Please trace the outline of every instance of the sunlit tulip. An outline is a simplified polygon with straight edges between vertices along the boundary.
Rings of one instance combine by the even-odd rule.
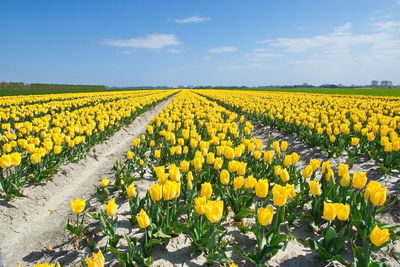
[[[86,202],[87,201],[79,198],[78,198],[74,201],[73,201],[70,202],[71,208],[72,212],[76,214],[82,213],[85,208]]]
[[[220,221],[222,217],[223,213],[223,209],[224,203],[223,201],[207,201],[207,203],[205,209],[205,213],[208,220],[212,223],[216,223]]]
[[[324,206],[323,215],[324,216],[325,220],[332,221],[336,218],[336,207],[335,203],[330,203],[324,202]]]
[[[105,259],[103,255],[101,250],[100,250],[96,253],[92,252],[92,257],[90,258],[86,258],[87,267],[103,267],[105,263]]]
[[[315,196],[320,195],[321,193],[320,187],[318,182],[316,181],[311,181],[309,182],[310,190],[311,194]]]
[[[245,180],[244,186],[246,187],[244,188],[250,189],[254,188],[257,183],[257,179],[252,176],[248,176]]]
[[[265,150],[264,155],[263,159],[264,157],[264,162],[266,163],[270,163],[272,161],[274,154],[272,151],[266,151]]]
[[[335,206],[337,217],[338,219],[342,221],[346,221],[348,219],[350,212],[350,205],[347,204],[337,203],[336,202]]]
[[[273,199],[273,203],[278,206],[283,206],[286,204],[289,193],[286,188],[278,184],[275,184],[272,189]]]
[[[237,176],[239,177],[235,177],[233,182],[234,186],[235,189],[237,190],[242,188],[244,184],[244,177],[242,176]]]
[[[214,169],[218,170],[222,168],[223,163],[223,159],[220,157],[219,157],[215,159],[214,162]]]
[[[270,224],[271,224],[274,214],[274,210],[273,206],[269,205],[269,206],[264,208],[262,207],[258,209],[257,220],[258,218],[258,223],[262,225],[262,226],[266,226]]]
[[[200,197],[197,197],[194,199],[195,203],[195,209],[197,214],[201,215],[205,213],[205,209],[207,202],[207,198],[204,196]]]
[[[304,169],[302,175],[305,178],[310,178],[312,176],[313,172],[314,171],[312,166],[311,165],[307,165]]]
[[[282,181],[284,182],[288,182],[290,178],[289,174],[286,168],[282,169],[279,173],[279,175]]]
[[[117,206],[114,199],[110,199],[112,200],[109,200],[107,204],[105,205],[106,211],[107,216],[111,217],[116,215],[117,211]]]
[[[141,209],[139,213],[136,217],[136,219],[139,225],[139,227],[143,229],[144,228],[148,227],[150,224],[150,219],[146,212],[142,209]]]
[[[162,196],[163,196],[162,191],[162,185],[158,184],[160,183],[154,183],[156,184],[151,184],[150,186],[149,193],[150,191],[150,196],[153,201],[157,201],[161,200]]]
[[[365,172],[360,172],[358,173],[353,173],[352,185],[354,188],[361,189],[364,187],[367,181],[367,177]]]
[[[225,185],[229,184],[230,179],[230,175],[228,171],[224,169],[224,170],[221,171],[220,176],[220,180],[221,184]]]
[[[110,182],[111,181],[107,178],[103,178],[100,183],[101,188],[102,187],[106,187]]]
[[[378,225],[375,225],[374,229],[373,230],[370,235],[370,240],[374,245],[378,247],[382,245],[390,240],[390,236],[389,229],[380,229]]]
[[[182,172],[187,173],[189,170],[190,165],[188,161],[183,160],[183,161],[180,162],[180,167],[182,171]]]
[[[126,154],[126,158],[127,160],[131,160],[133,158],[134,154],[132,151],[128,151]]]
[[[201,184],[201,191],[200,195],[206,197],[207,199],[211,198],[212,194],[212,185],[208,182],[204,182],[206,183]]]
[[[255,191],[257,196],[261,198],[265,198],[267,196],[269,187],[268,181],[265,179],[260,179],[257,182],[256,186],[255,184]]]

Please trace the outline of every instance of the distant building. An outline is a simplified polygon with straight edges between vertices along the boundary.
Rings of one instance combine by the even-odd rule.
[[[387,80],[382,80],[380,84],[381,87],[391,87],[392,86],[392,82]]]
[[[372,80],[371,83],[371,87],[377,87],[379,85],[379,81],[375,80]]]

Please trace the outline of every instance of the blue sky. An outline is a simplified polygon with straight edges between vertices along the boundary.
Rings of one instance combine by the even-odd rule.
[[[44,1],[0,0],[0,81],[11,81],[86,84],[102,84],[114,86],[169,85],[241,85],[300,84],[306,82],[317,85],[324,83],[367,84],[372,80],[390,80],[400,85],[400,0],[326,0],[322,1],[300,0],[251,0],[247,1],[239,0],[172,0],[112,1],[92,0]]]

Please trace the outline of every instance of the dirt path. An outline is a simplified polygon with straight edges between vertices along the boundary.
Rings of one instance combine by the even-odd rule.
[[[173,96],[160,103],[154,108],[137,117],[130,125],[123,128],[106,141],[93,147],[79,163],[69,163],[61,167],[60,171],[55,175],[51,181],[43,185],[26,188],[24,192],[29,197],[17,199],[9,203],[0,202],[0,266],[15,266],[19,263],[30,262],[42,257],[44,249],[67,241],[67,237],[64,229],[66,221],[70,212],[70,201],[79,198],[89,198],[96,190],[93,184],[98,184],[101,178],[113,175],[112,167],[117,160],[126,153],[133,138],[145,132],[145,127],[153,116],[157,114],[172,100]]]

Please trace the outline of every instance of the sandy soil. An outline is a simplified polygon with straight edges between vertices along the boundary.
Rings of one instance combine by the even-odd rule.
[[[16,266],[17,263],[32,262],[44,256],[44,250],[69,241],[64,229],[66,221],[70,212],[70,201],[79,197],[88,199],[96,190],[94,186],[101,178],[113,175],[112,168],[115,162],[128,150],[133,138],[145,132],[145,127],[149,122],[165,105],[171,101],[172,97],[160,103],[154,108],[137,117],[130,125],[121,129],[105,142],[94,146],[80,162],[65,164],[52,180],[45,184],[26,188],[24,192],[28,197],[16,199],[9,203],[0,202],[0,245],[1,249],[0,266],[2,258],[3,266]]]
[[[64,229],[65,223],[68,218],[72,219],[70,210],[69,201],[78,197],[88,199],[87,208],[94,211],[102,209],[96,200],[95,187],[91,185],[98,183],[101,178],[106,176],[113,180],[113,173],[111,169],[116,160],[125,154],[133,137],[142,133],[149,120],[159,112],[170,99],[135,120],[130,126],[120,131],[106,142],[95,147],[96,159],[92,150],[84,160],[76,164],[66,164],[61,172],[54,177],[53,181],[43,186],[30,188],[25,191],[30,197],[26,199],[19,199],[6,206],[0,206],[0,236],[2,243],[5,266],[14,266],[19,262],[58,261],[64,266],[72,266],[80,261],[80,257],[90,253],[89,249],[79,252],[74,250],[71,240]],[[206,261],[203,255],[191,255],[190,240],[182,234],[171,240],[167,247],[155,246],[153,250],[154,266],[206,266]],[[326,266],[319,256],[295,240],[291,240],[284,249],[267,262],[271,266]],[[327,155],[317,149],[309,147],[291,135],[284,135],[275,130],[254,122],[256,137],[265,140],[288,140],[290,150],[296,151],[302,158],[297,165],[301,168],[307,165],[310,158],[328,159]],[[132,229],[128,220],[130,216],[128,203],[118,203],[118,233],[138,236],[142,234],[140,230]],[[380,260],[385,261],[391,266],[400,266],[400,241],[395,243],[387,247],[376,257]],[[227,225],[228,232],[227,239],[238,244],[242,247],[251,247],[255,245],[255,241],[251,234],[242,234],[234,227]],[[361,159],[353,167],[352,171],[367,171],[369,178],[379,178],[383,176],[374,162]],[[392,195],[398,195],[400,178],[398,172],[394,172],[379,180],[386,185]],[[304,239],[312,234],[306,225],[296,222],[291,230],[296,237]],[[154,181],[155,180],[148,173],[142,180],[136,183],[139,195],[143,196]],[[385,221],[400,223],[399,204],[384,216]],[[245,262],[232,252],[232,248],[228,245],[226,254],[240,266],[253,266]],[[119,266],[111,254],[107,252],[106,256],[107,266]],[[331,159],[332,165],[336,167],[340,162],[345,162],[346,156]],[[98,236],[95,241],[101,246],[105,245],[105,238]],[[88,219],[89,228],[93,229],[97,227]]]

